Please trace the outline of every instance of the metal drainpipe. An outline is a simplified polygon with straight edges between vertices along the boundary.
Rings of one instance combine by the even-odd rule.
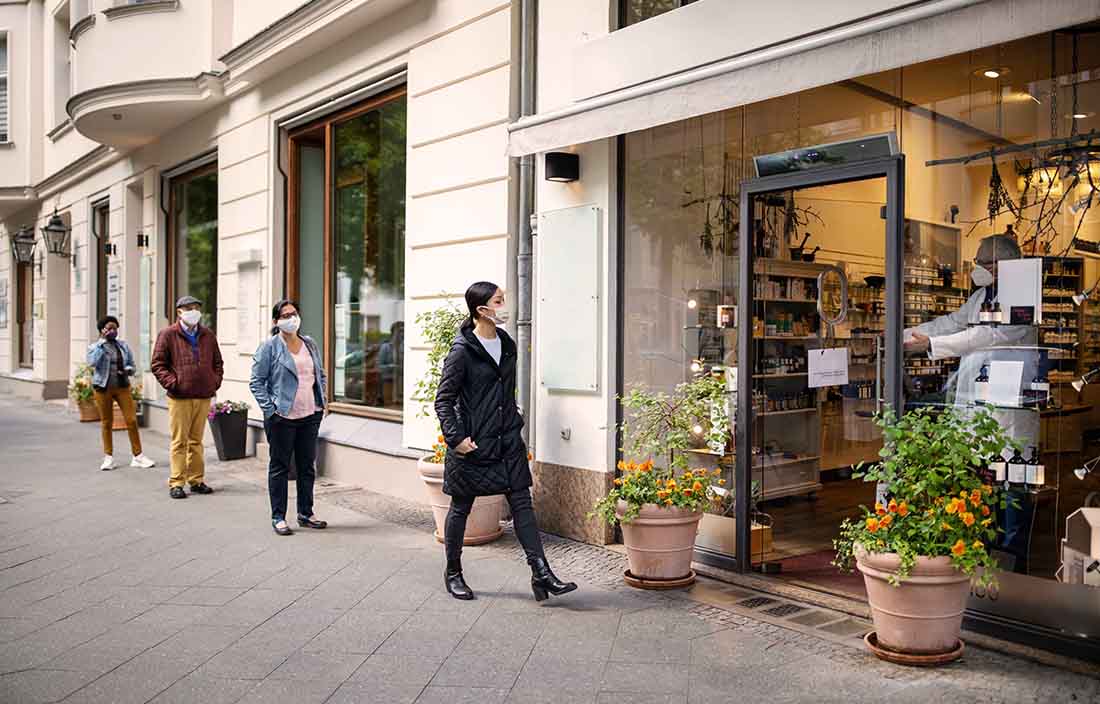
[[[517,313],[517,344],[518,348],[517,371],[518,403],[525,416],[524,436],[529,449],[534,452],[536,436],[534,425],[535,413],[535,395],[533,391],[532,357],[533,325],[533,236],[532,219],[535,209],[535,164],[533,154],[511,159],[510,171],[516,183],[515,207],[510,214],[509,227],[514,228]],[[537,0],[513,0],[513,66],[518,61],[518,81],[513,81],[513,89],[518,88],[518,102],[515,106],[519,118],[535,114],[537,18],[538,6]]]

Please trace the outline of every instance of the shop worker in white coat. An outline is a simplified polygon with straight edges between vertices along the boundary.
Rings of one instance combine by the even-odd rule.
[[[980,373],[982,365],[997,358],[993,348],[1037,345],[1037,329],[1030,325],[978,325],[980,310],[984,302],[996,303],[997,262],[1021,258],[1021,251],[1013,238],[1003,235],[991,235],[980,241],[971,278],[977,289],[959,310],[904,331],[904,347],[907,352],[926,352],[932,360],[960,358],[959,371],[947,382],[945,390],[949,402],[953,395],[955,404],[969,406],[975,401],[975,381]],[[1027,446],[1035,444],[1039,433],[1039,416],[1031,410],[998,410],[993,414],[1010,435],[1022,443],[1027,451]]]

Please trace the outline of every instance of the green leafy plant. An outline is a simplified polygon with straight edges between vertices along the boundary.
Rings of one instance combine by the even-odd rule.
[[[136,402],[140,402],[144,400],[143,389],[143,384],[139,381],[133,381],[129,386],[132,399]]]
[[[719,470],[690,470],[686,450],[700,447],[704,443],[725,445],[729,438],[729,429],[725,414],[726,386],[722,374],[697,374],[691,381],[678,385],[672,394],[652,391],[638,385],[621,398],[625,419],[620,428],[624,441],[623,451],[625,459],[617,464],[622,476],[615,479],[613,488],[594,507],[589,516],[596,516],[609,524],[632,521],[644,505],[653,504],[699,511],[720,500],[712,488],[726,484]],[[626,502],[627,508],[623,516],[616,514],[619,500]]]
[[[420,326],[421,334],[429,346],[427,358],[427,368],[423,376],[417,381],[412,399],[421,405],[418,416],[424,418],[434,415],[433,405],[442,373],[443,363],[451,348],[466,315],[453,304],[444,307],[418,314],[415,319],[416,324]],[[429,460],[440,465],[444,462],[447,448],[443,436],[439,434]]]
[[[87,364],[79,364],[68,386],[68,395],[71,400],[77,403],[91,403],[94,397],[93,378],[94,371],[92,366]]]
[[[1018,447],[989,412],[965,413],[953,408],[933,409],[920,407],[899,417],[889,410],[875,417],[875,422],[883,432],[882,462],[871,465],[856,465],[856,477],[884,484],[890,500],[886,506],[862,507],[863,517],[844,521],[834,545],[837,555],[833,565],[850,572],[860,549],[878,553],[896,553],[900,559],[899,571],[889,579],[895,586],[909,577],[918,557],[949,557],[956,568],[987,586],[995,582],[996,562],[987,548],[997,536],[996,509],[1006,505],[1002,492],[983,478],[982,470],[1007,447]]]

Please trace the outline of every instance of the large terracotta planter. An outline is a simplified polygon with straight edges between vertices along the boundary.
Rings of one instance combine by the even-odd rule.
[[[856,546],[857,568],[863,573],[878,644],[895,652],[911,654],[937,654],[950,652],[958,646],[962,619],[969,592],[970,578],[956,569],[948,557],[918,557],[911,575],[895,588],[887,580],[896,572],[900,563],[899,555],[892,553],[869,553]]]
[[[77,409],[80,422],[91,422],[100,420],[100,415],[97,407],[94,402],[90,401],[79,401],[75,404]]]
[[[644,580],[677,580],[691,575],[691,563],[699,525],[703,513],[675,507],[660,507],[654,504],[645,504],[633,520],[621,524],[630,572],[633,577]],[[620,517],[627,511],[627,503],[619,501],[616,512]]]
[[[503,533],[500,523],[505,497],[498,495],[477,498],[468,519],[464,539],[464,545],[475,545],[484,544],[498,539]],[[442,491],[444,468],[442,464],[430,462],[426,457],[417,461],[418,472],[425,484],[436,527],[434,535],[438,542],[443,542],[444,538],[446,516],[450,505],[450,498]]]

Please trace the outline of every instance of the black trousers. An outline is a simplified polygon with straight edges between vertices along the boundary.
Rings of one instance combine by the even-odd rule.
[[[264,421],[264,427],[269,446],[270,457],[268,475],[268,486],[273,520],[285,520],[288,498],[288,475],[290,463],[293,457],[297,473],[297,513],[303,516],[312,516],[318,431],[323,415],[321,411],[310,416],[293,420],[274,415]]]
[[[529,488],[505,494],[512,513],[514,531],[523,548],[529,562],[537,558],[544,558],[543,544],[539,533]],[[458,561],[461,557],[464,536],[467,520],[474,503],[474,497],[452,496],[445,524],[445,549],[448,562]]]

